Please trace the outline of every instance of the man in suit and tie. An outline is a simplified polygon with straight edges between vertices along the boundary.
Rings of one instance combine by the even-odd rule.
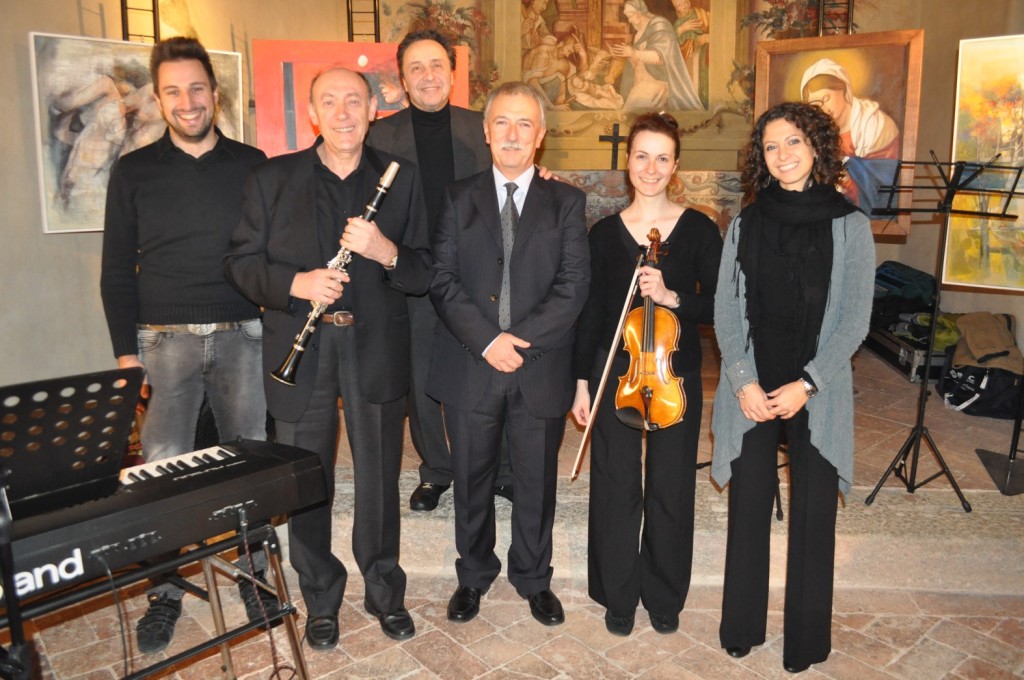
[[[369,146],[412,160],[420,169],[430,226],[436,224],[444,189],[450,183],[476,174],[491,166],[491,157],[484,135],[482,113],[450,105],[449,96],[454,82],[455,52],[451,42],[436,30],[428,29],[407,34],[397,48],[397,59],[403,86],[409,95],[410,107],[373,123],[367,139]],[[412,383],[409,399],[409,420],[412,442],[422,461],[419,471],[420,483],[409,499],[413,511],[431,511],[436,508],[440,497],[450,487],[453,477],[450,453],[439,404],[426,393],[425,386],[437,316],[428,296],[408,297],[412,338]],[[495,493],[512,501],[512,476],[503,447],[503,457],[494,489]]]
[[[246,297],[265,308],[263,344],[264,380],[269,410],[276,420],[278,441],[318,453],[326,476],[329,501],[289,518],[289,550],[308,612],[306,639],[314,649],[332,649],[339,640],[338,615],[347,579],[346,569],[331,551],[331,511],[340,396],[355,468],[353,552],[365,582],[365,610],[378,617],[383,633],[396,640],[410,638],[416,630],[404,603],[406,577],[399,564],[399,501],[398,492],[405,400],[409,387],[410,335],[405,295],[426,292],[431,276],[427,222],[418,173],[413,164],[405,161],[372,223],[360,217],[393,156],[364,146],[365,135],[377,105],[363,76],[339,67],[318,74],[311,87],[309,116],[321,135],[310,149],[272,159],[254,169],[246,185],[243,212],[224,262],[227,277]],[[306,320],[312,302],[328,305],[297,369],[294,387],[273,380],[268,374],[281,363]],[[339,243],[354,254],[347,275],[324,266],[338,251]]]
[[[499,439],[506,430],[517,497],[512,512],[512,537],[506,573],[519,594],[528,600],[533,617],[547,626],[564,622],[562,605],[550,589],[553,521],[555,509],[557,456],[574,390],[570,367],[575,321],[586,299],[590,277],[584,193],[563,183],[540,178],[532,160],[546,133],[543,105],[537,93],[523,82],[502,84],[489,95],[484,114],[484,128],[492,159],[491,169],[448,186],[433,239],[435,275],[429,293],[442,323],[436,335],[427,392],[443,404],[454,469],[458,587],[448,603],[448,620],[469,621],[478,613],[480,598],[500,572],[501,564],[494,552],[495,530],[491,491],[497,470]]]

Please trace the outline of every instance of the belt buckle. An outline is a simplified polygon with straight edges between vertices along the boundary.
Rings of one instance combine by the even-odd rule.
[[[345,310],[340,310],[326,314],[330,319],[329,323],[336,326],[349,326],[353,325],[353,316],[351,311]]]
[[[200,336],[206,336],[212,334],[215,329],[215,324],[211,323],[207,323],[203,324],[187,324],[187,328],[189,333]]]

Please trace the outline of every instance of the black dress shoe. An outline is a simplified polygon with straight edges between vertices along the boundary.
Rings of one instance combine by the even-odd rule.
[[[310,647],[317,650],[324,650],[331,649],[337,646],[339,639],[339,625],[337,616],[325,616],[321,617],[309,617],[306,622],[306,640]]]
[[[514,488],[512,484],[506,484],[502,485],[496,485],[493,490],[495,496],[499,496],[505,498],[510,502],[514,502]]]
[[[475,618],[479,611],[479,603],[482,592],[481,589],[464,586],[459,586],[450,599],[447,610],[447,616],[448,620],[456,622],[467,622]]]
[[[726,651],[730,657],[737,658],[742,658],[748,655],[751,650],[751,646],[737,646],[726,648]]]
[[[667,615],[661,614],[649,613],[651,625],[654,630],[661,634],[670,634],[678,631],[679,621],[678,614]]]
[[[606,610],[605,617],[606,628],[610,634],[621,636],[629,636],[635,624],[635,613],[628,616],[620,617],[612,615],[611,610]]]
[[[810,665],[809,663],[799,664],[801,665],[794,664],[789,662],[784,659],[783,662],[783,666],[786,671],[790,673],[799,673],[804,671],[808,669]]]
[[[410,498],[410,508],[414,511],[431,511],[436,509],[441,495],[448,490],[450,485],[441,485],[428,482],[423,482],[414,491]]]
[[[413,637],[415,633],[415,626],[410,614],[403,606],[389,612],[381,612],[367,603],[363,605],[369,614],[376,617],[379,621],[383,633],[391,639],[400,641]]]
[[[559,625],[564,622],[564,610],[557,596],[551,590],[545,590],[528,596],[531,613],[534,619],[543,624],[549,626]]]

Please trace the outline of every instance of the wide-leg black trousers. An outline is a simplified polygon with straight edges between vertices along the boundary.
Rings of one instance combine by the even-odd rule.
[[[784,660],[795,665],[819,663],[827,659],[831,650],[831,618],[834,573],[835,529],[838,500],[838,478],[836,470],[811,443],[807,409],[803,409],[789,421],[774,420],[758,424],[744,436],[741,457],[732,463],[732,475],[729,485],[729,512],[726,563],[720,640],[723,648],[755,646],[765,642],[769,587],[770,537],[774,496],[778,471],[778,447],[782,429],[787,435],[790,475],[790,495],[786,585],[784,612]]]
[[[588,588],[590,597],[617,616],[631,616],[640,600],[649,612],[661,615],[676,615],[683,609],[690,583],[692,562],[697,449],[702,413],[702,392],[700,371],[692,371],[682,375],[687,407],[683,420],[668,428],[646,433],[646,456],[643,452],[644,433],[621,423],[615,415],[614,399],[616,383],[611,379],[599,406],[592,434],[588,536]]]

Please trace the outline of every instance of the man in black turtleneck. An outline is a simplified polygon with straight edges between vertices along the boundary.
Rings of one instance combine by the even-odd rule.
[[[450,105],[449,96],[454,79],[455,53],[450,42],[436,30],[424,30],[408,34],[398,47],[397,58],[402,82],[411,102],[410,108],[376,122],[370,127],[368,145],[414,161],[420,169],[432,235],[445,187],[455,181],[480,173],[491,165],[491,153],[485,140],[482,113]],[[410,498],[411,510],[430,511],[436,508],[439,498],[450,486],[453,475],[450,456],[439,404],[424,392],[437,316],[428,297],[408,298],[412,338],[412,383],[409,402],[410,429],[413,442],[423,462],[420,468],[420,484]],[[504,450],[494,493],[512,500],[512,476]]]

